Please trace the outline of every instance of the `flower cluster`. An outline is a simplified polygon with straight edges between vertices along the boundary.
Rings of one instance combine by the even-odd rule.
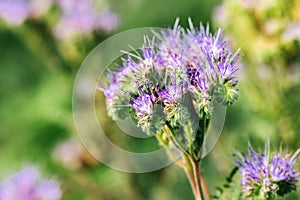
[[[34,166],[30,166],[23,169],[19,172],[15,174],[4,179],[0,186],[0,199],[11,200],[57,200],[61,199],[62,193],[60,185],[56,180],[50,179],[43,179],[40,177],[40,173],[38,169]]]
[[[155,33],[155,37],[151,39],[145,36],[142,48],[131,52],[124,52],[126,56],[122,58],[122,65],[118,65],[118,71],[110,71],[108,79],[110,83],[99,88],[104,94],[106,98],[108,113],[114,120],[128,116],[133,117],[138,125],[148,134],[154,134],[160,132],[165,125],[174,133],[176,132],[176,137],[185,148],[191,145],[202,146],[198,139],[203,137],[208,126],[212,114],[214,99],[225,106],[230,105],[236,101],[239,95],[235,74],[238,69],[239,59],[239,50],[233,54],[223,36],[223,30],[219,29],[214,35],[210,33],[209,26],[204,27],[201,23],[199,29],[194,28],[189,18],[190,29],[183,29],[178,24],[180,20],[177,19],[173,29],[162,30],[161,33]],[[192,132],[192,136],[200,144],[186,144],[189,139],[183,134],[188,129]]]
[[[265,146],[264,153],[256,152],[249,143],[248,151],[243,155],[238,153],[236,157],[236,164],[240,169],[242,190],[245,197],[260,197],[260,199],[272,199],[276,196],[282,196],[296,189],[296,184],[300,177],[300,171],[295,169],[297,163],[297,159],[300,152],[299,148],[294,154],[288,151],[288,146],[284,152],[281,144],[279,151],[272,154],[270,154],[270,142],[268,141]]]
[[[53,31],[56,37],[64,39],[79,35],[92,33],[94,31],[101,30],[107,32],[111,31],[118,26],[118,18],[117,14],[107,9],[102,5],[97,6],[93,0],[0,0],[0,17],[8,24],[14,26],[20,25],[27,19],[40,19],[48,13],[50,6],[55,6],[59,10],[54,14],[58,14],[58,19],[57,23],[53,26]],[[96,7],[102,8],[101,10],[97,10]]]

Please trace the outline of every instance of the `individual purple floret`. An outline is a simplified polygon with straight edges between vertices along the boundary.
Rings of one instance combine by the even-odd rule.
[[[62,192],[61,187],[59,182],[53,179],[45,179],[41,178],[39,170],[35,166],[30,166],[23,169],[15,174],[9,176],[4,179],[0,186],[0,199],[3,200],[59,200],[62,196]]]
[[[164,89],[159,91],[158,93],[160,97],[160,100],[164,102],[165,103],[170,103],[174,102],[179,99],[180,99],[183,94],[184,94],[183,87],[181,84],[177,84],[175,83],[173,84],[168,86]]]
[[[180,26],[179,25],[179,19],[176,19],[173,29],[164,30],[161,34],[156,34],[157,38],[162,42],[159,45],[159,47],[165,55],[167,57],[165,57],[167,60],[170,55],[181,54],[182,48],[181,32],[182,30]]]
[[[262,199],[266,199],[273,198],[278,195],[282,196],[296,189],[296,184],[300,177],[300,171],[296,169],[297,161],[298,156],[300,152],[300,148],[294,153],[288,152],[288,146],[283,153],[281,144],[279,151],[272,154],[270,154],[270,141],[268,141],[265,146],[264,153],[256,152],[249,143],[248,152],[243,154],[238,153],[236,157],[236,165],[240,168],[242,190],[245,197],[253,197],[258,195]]]
[[[109,74],[110,86],[108,86],[104,84],[103,85],[103,90],[100,86],[99,88],[102,92],[103,91],[106,97],[106,100],[109,102],[113,101],[113,100],[117,95],[119,91],[118,91],[119,89],[119,85],[117,81],[116,73],[111,71],[110,72]]]
[[[141,96],[133,100],[130,104],[131,107],[136,110],[136,114],[139,120],[138,125],[149,121],[151,117],[152,113],[153,102],[152,99],[153,98],[151,94],[145,94],[145,93]]]

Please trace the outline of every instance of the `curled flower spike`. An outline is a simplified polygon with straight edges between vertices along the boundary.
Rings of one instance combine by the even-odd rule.
[[[270,154],[270,140],[265,145],[265,149],[264,153],[256,152],[249,143],[248,147],[248,151],[243,155],[238,152],[235,158],[236,165],[239,167],[242,178],[241,180],[242,190],[245,197],[257,197],[258,195],[262,199],[272,199],[276,196],[283,196],[293,190],[296,190],[296,184],[300,177],[300,171],[296,169],[297,159],[300,152],[299,148],[295,153],[289,152],[287,146],[285,152],[282,152],[282,144],[281,144],[279,152],[275,152],[272,154]]]

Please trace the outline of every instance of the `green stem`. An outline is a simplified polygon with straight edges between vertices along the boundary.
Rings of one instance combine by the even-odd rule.
[[[195,200],[211,200],[209,190],[203,175],[200,170],[200,161],[197,161],[190,156],[188,156],[184,155],[185,167],[186,168],[184,168],[191,186],[193,191],[194,197],[195,195]]]
[[[167,124],[167,125],[163,127],[164,131],[166,131],[167,137],[168,137],[170,141],[172,141],[175,146],[184,154],[188,156],[190,155],[186,152],[186,151],[180,144],[177,140],[173,132],[171,127]]]
[[[201,151],[205,134],[206,134],[209,123],[209,119],[204,116],[204,118],[200,119],[197,133],[196,138],[192,139],[192,131],[190,127],[186,126],[185,131],[187,135],[187,139],[190,147],[186,150],[180,144],[177,140],[175,136],[174,130],[173,130],[168,123],[163,129],[167,136],[170,141],[182,152],[184,161],[183,165],[179,165],[184,168],[191,186],[194,195],[196,200],[211,200],[209,190],[204,178],[200,170],[201,155]],[[194,151],[194,147],[196,148]]]
[[[168,145],[163,141],[162,137],[158,134],[156,134],[156,137],[157,139],[164,148],[166,151],[169,157],[178,165],[179,165],[179,166],[184,168],[185,165],[184,164],[179,158],[175,158],[177,157],[172,153],[172,151]]]
[[[210,192],[208,186],[202,173],[200,171],[200,178],[202,187],[203,185],[204,192],[206,196],[206,198],[207,200],[211,200]]]
[[[196,189],[197,189],[199,197],[197,198],[202,199],[204,200],[204,198],[201,182],[200,171],[199,169],[200,161],[195,161],[192,157],[191,159],[191,165],[192,163],[194,177]]]
[[[191,163],[190,157],[189,157],[185,155],[183,155],[185,163],[185,171],[187,175],[189,181],[192,188],[193,193],[196,200],[202,200],[200,195],[199,188],[198,186],[197,188],[196,179],[195,181],[194,171],[193,167]]]

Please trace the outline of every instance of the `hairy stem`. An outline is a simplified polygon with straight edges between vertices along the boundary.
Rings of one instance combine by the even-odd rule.
[[[210,192],[208,186],[202,173],[200,171],[200,175],[201,185],[203,187],[205,195],[207,200],[211,200]]]
[[[200,160],[195,160],[195,159],[191,157],[185,156],[185,170],[189,179],[191,185],[193,190],[194,195],[196,200],[211,200],[209,189],[206,182],[204,177],[200,169]]]
[[[195,161],[192,157],[191,159],[191,163],[192,165],[194,178],[195,182],[195,186],[199,197],[198,198],[202,200],[203,198],[204,200],[204,197],[202,189],[201,180],[199,167],[200,163],[200,161]]]
[[[171,147],[168,146],[159,135],[160,134],[156,134],[156,137],[160,144],[163,146],[167,153],[170,158],[178,165],[183,168],[185,167],[184,163],[179,159],[181,158],[179,158],[173,154]]]
[[[202,200],[197,186],[196,185],[194,173],[193,171],[194,171],[191,161],[189,157],[185,155],[183,155],[185,163],[185,168],[184,168],[187,175],[189,181],[192,188],[192,190],[196,200]]]

